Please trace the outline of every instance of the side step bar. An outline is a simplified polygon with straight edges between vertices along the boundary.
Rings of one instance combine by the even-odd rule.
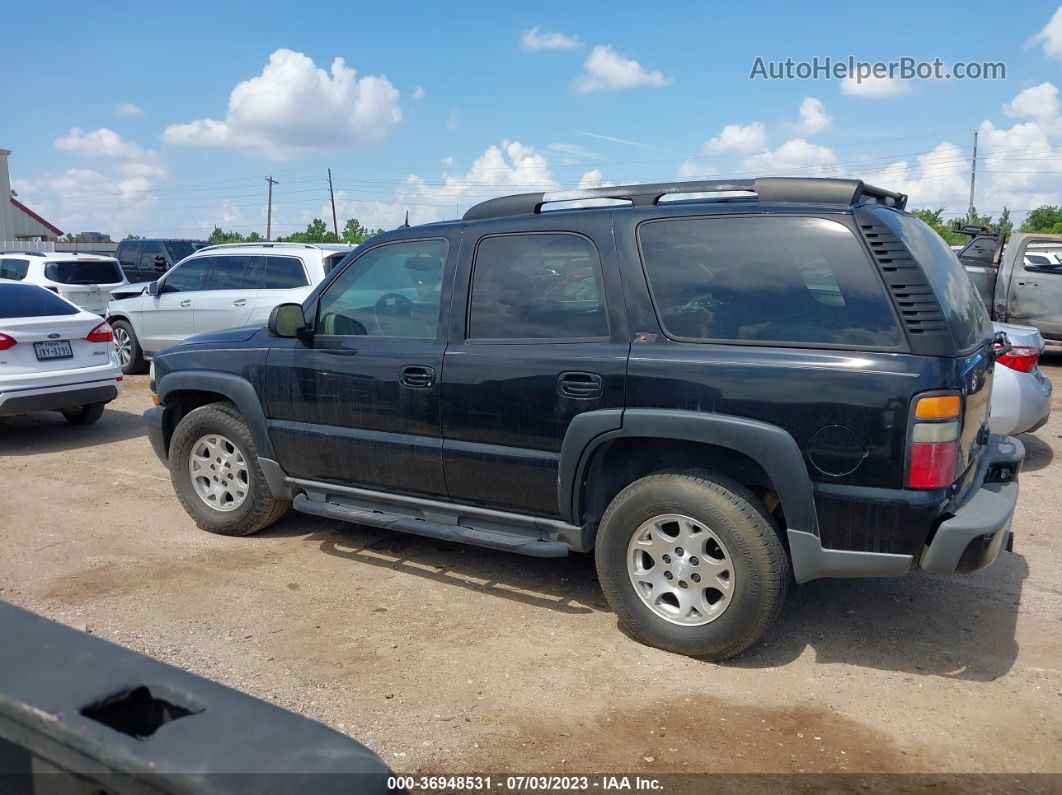
[[[536,557],[550,558],[565,557],[570,549],[564,542],[544,540],[515,530],[488,529],[439,523],[405,515],[363,510],[334,503],[312,500],[300,493],[293,501],[293,507],[301,512],[332,519],[419,535],[454,542]]]

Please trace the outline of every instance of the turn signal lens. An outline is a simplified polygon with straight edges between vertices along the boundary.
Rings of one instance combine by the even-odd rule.
[[[936,396],[919,398],[916,405],[915,414],[915,419],[944,419],[957,418],[961,412],[961,398],[957,395],[951,396]]]

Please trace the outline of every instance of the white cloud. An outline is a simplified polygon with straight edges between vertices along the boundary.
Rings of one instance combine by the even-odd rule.
[[[462,121],[460,115],[457,111],[451,111],[447,116],[446,123],[446,127],[448,130],[455,131],[460,129],[462,125]]]
[[[718,175],[718,171],[716,167],[702,160],[694,159],[689,159],[682,162],[678,168],[675,175],[675,179],[684,181],[693,180],[709,179]]]
[[[150,156],[147,152],[135,143],[124,141],[119,134],[107,128],[102,128],[89,132],[85,132],[75,127],[70,129],[67,135],[55,140],[55,146],[59,150],[90,157],[100,157],[120,159],[136,159]]]
[[[125,103],[120,103],[115,106],[115,113],[120,116],[127,117],[142,115],[143,111],[140,107],[132,103],[124,102]]]
[[[1014,99],[1003,106],[1004,113],[1008,116],[1016,118],[1025,118],[1048,119],[1059,116],[1060,108],[1058,89],[1052,84],[1046,81],[1038,85],[1021,91]]]
[[[1038,44],[1042,45],[1043,50],[1046,55],[1062,60],[1062,5],[1055,12],[1043,29],[1029,40],[1028,44],[1032,46]]]
[[[593,169],[586,172],[581,176],[578,187],[581,190],[585,190],[600,187],[608,187],[614,183],[605,182],[602,173],[600,169]]]
[[[454,162],[454,157],[449,155],[441,159],[441,163],[448,168],[453,166]]]
[[[343,58],[335,58],[331,66],[331,75],[302,53],[279,48],[270,57],[261,74],[236,85],[230,95],[225,120],[205,119],[167,126],[162,140],[175,145],[202,146],[233,146],[251,149],[274,159],[285,159],[313,150],[383,140],[402,119],[402,111],[398,105],[399,93],[386,77],[369,75],[358,79],[355,70],[347,67]]]
[[[577,92],[586,93],[601,90],[620,90],[641,86],[662,87],[670,84],[674,79],[665,76],[659,71],[648,71],[635,60],[626,58],[613,50],[610,45],[596,45],[584,65],[584,73],[577,78],[575,85]]]
[[[849,77],[841,81],[840,87],[842,95],[871,99],[875,99],[891,97],[909,93],[911,89],[910,81],[897,78],[886,77],[882,78],[868,77],[858,81],[853,77]]]
[[[521,47],[524,51],[533,52],[544,50],[569,50],[581,47],[582,43],[577,36],[570,36],[560,32],[541,31],[541,26],[537,25],[523,32],[520,39]]]
[[[784,142],[774,150],[768,150],[745,158],[739,166],[739,171],[750,176],[840,176],[842,172],[837,165],[837,158],[829,148],[811,143],[801,138],[794,138]]]
[[[788,126],[799,135],[814,135],[827,129],[832,125],[833,117],[826,113],[824,105],[821,100],[814,97],[804,97],[799,110],[799,120],[795,123]]]
[[[421,85],[417,85],[411,95],[413,100],[418,100],[422,99],[425,95],[425,90]]]
[[[767,142],[767,137],[764,125],[760,121],[747,125],[733,124],[725,126],[719,135],[706,141],[703,145],[703,151],[708,155],[730,154],[749,154],[764,148]]]

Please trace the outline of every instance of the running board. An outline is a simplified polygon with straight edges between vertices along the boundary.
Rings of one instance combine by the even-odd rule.
[[[567,556],[569,548],[565,543],[540,539],[527,533],[522,533],[516,528],[511,530],[476,528],[460,525],[444,524],[406,515],[385,513],[380,511],[366,510],[325,501],[310,500],[304,493],[294,497],[293,507],[300,512],[332,519],[424,536],[454,542],[536,557],[552,558]]]

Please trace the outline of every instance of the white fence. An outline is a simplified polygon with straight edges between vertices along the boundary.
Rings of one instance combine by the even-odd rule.
[[[12,251],[50,253],[55,252],[80,253],[91,253],[113,255],[117,248],[117,243],[112,241],[102,242],[91,242],[37,241],[16,240],[14,241],[0,241],[0,251]]]

